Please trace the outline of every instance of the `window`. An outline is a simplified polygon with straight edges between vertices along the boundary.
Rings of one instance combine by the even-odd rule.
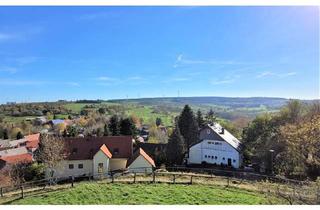
[[[225,160],[225,157],[223,157],[223,160]]]
[[[119,149],[118,148],[114,148],[113,153],[114,154],[116,155],[119,154]]]
[[[217,159],[217,156],[215,156],[215,159]]]
[[[209,154],[208,158],[212,157],[210,156]]]
[[[81,169],[83,168],[83,164],[78,164],[78,168]]]
[[[69,164],[69,169],[73,169],[74,167],[74,165],[73,164]]]
[[[207,158],[207,155],[205,155],[205,158]]]
[[[236,161],[234,158],[233,160],[234,164]]]
[[[99,163],[98,166],[98,173],[103,173],[103,163]]]
[[[214,159],[214,156],[211,156],[212,159]]]
[[[78,150],[77,148],[73,148],[72,153],[72,154],[76,154]]]
[[[211,144],[211,142],[208,142],[208,144]]]
[[[207,134],[210,134],[210,129],[207,129]]]

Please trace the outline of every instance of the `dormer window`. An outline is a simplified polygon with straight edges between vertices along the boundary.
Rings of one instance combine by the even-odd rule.
[[[77,148],[73,148],[72,153],[73,154],[77,154],[78,150]]]

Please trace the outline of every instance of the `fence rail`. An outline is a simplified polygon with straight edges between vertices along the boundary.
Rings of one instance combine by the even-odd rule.
[[[114,172],[102,174],[91,174],[73,177],[73,176],[45,179],[23,183],[11,186],[6,186],[0,187],[0,199],[9,196],[15,196],[21,198],[23,198],[34,190],[40,190],[50,189],[51,187],[56,188],[60,186],[69,187],[74,187],[77,183],[82,181],[103,180],[107,183],[159,183],[182,184],[206,184],[219,185],[227,187],[236,187],[256,190],[265,193],[279,196],[287,200],[291,204],[295,203],[312,204],[320,204],[320,188],[319,184],[312,182],[301,181],[272,176],[268,176],[249,172],[202,168],[193,168],[178,166],[174,167],[168,167],[165,169],[155,169],[151,172],[148,172],[147,168],[137,168],[120,172]]]

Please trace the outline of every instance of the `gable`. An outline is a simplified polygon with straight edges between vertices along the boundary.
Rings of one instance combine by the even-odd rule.
[[[207,126],[200,131],[200,135],[199,136],[201,141],[205,139],[212,140],[225,141],[222,137],[215,133],[212,129]]]

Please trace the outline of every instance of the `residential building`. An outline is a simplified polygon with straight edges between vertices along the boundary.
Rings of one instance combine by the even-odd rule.
[[[235,168],[239,168],[242,164],[242,160],[241,145],[240,141],[229,132],[217,123],[212,123],[214,124],[209,124],[200,130],[199,141],[190,147],[187,157],[187,164],[212,164],[229,166]]]
[[[149,172],[155,166],[150,157],[142,151],[133,153],[133,140],[131,136],[108,136],[104,137],[79,137],[65,138],[65,151],[64,160],[60,161],[55,168],[48,172],[46,176],[58,178],[65,178],[71,176],[77,177],[78,176],[93,176],[94,178],[102,176],[107,176],[110,172],[120,170],[125,170],[129,168],[133,170],[137,167],[142,168],[140,167],[146,168]],[[142,156],[147,161],[144,161],[138,156]]]

